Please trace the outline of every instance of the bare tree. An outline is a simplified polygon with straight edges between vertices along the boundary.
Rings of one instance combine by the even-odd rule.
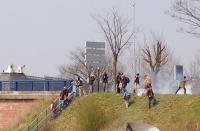
[[[174,73],[174,66],[176,65],[180,65],[181,63],[181,58],[180,57],[176,57],[176,56],[173,51],[170,51],[168,47],[168,61],[164,67],[163,67],[165,71],[169,74],[173,75]]]
[[[115,92],[116,90],[116,83],[117,65],[118,59],[120,55],[129,45],[129,43],[133,35],[133,32],[129,32],[129,27],[128,29],[129,24],[128,20],[119,15],[119,13],[114,9],[110,11],[106,17],[99,16],[93,17],[96,21],[97,23],[100,27],[103,32],[104,36],[105,36],[106,42],[109,46],[111,51],[112,51],[113,65],[113,69],[114,81]]]
[[[192,61],[189,66],[189,75],[191,75],[191,76],[196,78],[200,78],[200,67],[199,69],[200,65],[200,56],[198,55],[196,55],[194,59]]]
[[[89,78],[90,72],[89,68],[85,65],[85,53],[84,48],[77,48],[76,50],[72,51],[71,50],[70,57],[70,64],[60,66],[59,69],[59,70],[61,74],[61,75],[70,77],[74,77],[76,76],[82,78],[83,80],[87,80],[88,76]]]
[[[179,21],[186,24],[188,26],[186,27],[182,27],[178,30],[185,33],[188,33],[194,35],[192,36],[200,37],[200,0],[176,0],[173,4],[171,10],[167,12],[174,18]]]
[[[148,64],[149,68],[155,77],[157,75],[163,66],[167,64],[168,60],[168,56],[169,56],[165,42],[160,40],[157,40],[156,42],[152,44],[152,48],[150,48],[150,47],[146,45],[142,50],[142,56],[145,63]]]
[[[65,65],[61,65],[59,68],[59,70],[60,74],[64,77],[72,78],[77,77],[79,77],[86,81],[90,75],[91,73],[91,69],[86,66],[85,63],[85,52],[84,48],[78,48],[73,51],[71,51],[70,56],[70,64]],[[100,78],[105,70],[109,76],[111,73],[111,67],[110,60],[111,62],[110,58],[112,58],[108,55],[106,58],[106,63],[105,61],[106,65],[100,70]]]
[[[198,53],[191,61],[189,66],[187,70],[187,75],[191,77],[192,78],[193,78],[191,82],[193,83],[191,83],[194,88],[193,90],[196,91],[196,88],[199,88],[200,89],[199,86],[200,88],[200,67],[199,69],[200,65],[200,56]],[[199,89],[199,91],[196,92],[199,92],[200,91]]]

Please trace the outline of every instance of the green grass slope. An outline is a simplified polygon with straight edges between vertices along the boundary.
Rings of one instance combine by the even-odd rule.
[[[146,96],[138,97],[133,95],[131,98],[131,106],[127,109],[125,108],[124,101],[122,96],[111,93],[101,93],[97,94],[94,94],[77,98],[69,107],[62,112],[60,116],[53,121],[50,122],[49,126],[49,130],[54,131],[90,131],[101,130],[105,131],[110,130],[119,129],[123,127],[125,122],[147,123],[155,126],[164,131],[200,131],[200,95],[188,95],[184,96],[174,95],[156,95],[156,97],[159,101],[159,104],[152,108],[148,110],[147,100]]]

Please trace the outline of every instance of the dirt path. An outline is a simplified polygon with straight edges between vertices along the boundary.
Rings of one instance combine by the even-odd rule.
[[[16,122],[17,118],[18,118],[29,108],[30,108],[33,103],[33,100],[0,100],[0,130],[11,124],[14,124],[12,123]]]

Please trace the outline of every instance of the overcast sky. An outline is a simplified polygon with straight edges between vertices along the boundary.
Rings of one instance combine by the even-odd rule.
[[[133,18],[133,7],[131,6],[132,0],[31,0],[0,0],[0,45],[1,49],[0,54],[0,70],[5,69],[8,64],[21,65],[25,64],[27,66],[25,70],[28,74],[42,76],[47,75],[54,76],[58,75],[58,67],[63,64],[68,62],[67,56],[70,51],[80,46],[84,46],[85,41],[104,41],[104,40],[96,23],[91,17],[91,15],[99,14],[103,15],[113,7],[117,8],[123,15],[128,17]],[[188,35],[176,33],[178,22],[163,13],[170,8],[171,2],[170,0],[136,0],[136,25],[139,26],[141,31],[148,36],[151,32],[162,33],[168,43],[177,56],[182,58],[181,59],[186,63],[200,50],[200,45],[197,38],[191,37]]]

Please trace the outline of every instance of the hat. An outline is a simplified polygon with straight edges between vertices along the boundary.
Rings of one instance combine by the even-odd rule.
[[[66,85],[65,87],[64,85],[64,89],[67,89]]]

